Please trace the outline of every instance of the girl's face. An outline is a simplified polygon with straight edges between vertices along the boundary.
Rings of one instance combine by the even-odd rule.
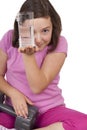
[[[41,17],[43,18],[36,18],[33,20],[34,28],[34,41],[36,45],[37,47],[38,45],[39,50],[41,50],[50,43],[52,34],[52,23],[50,17],[43,17],[45,18]],[[22,26],[19,26],[21,38],[23,40],[21,41],[25,43],[24,44],[29,42],[29,26],[30,22],[33,22],[29,20],[26,20],[23,24]]]
[[[52,23],[50,17],[45,17],[47,18],[38,18],[34,19],[34,31],[35,43],[39,48],[41,50],[50,43],[52,34]]]

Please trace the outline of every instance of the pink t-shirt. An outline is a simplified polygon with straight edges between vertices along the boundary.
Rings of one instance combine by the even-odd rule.
[[[24,65],[21,53],[19,53],[17,48],[12,47],[12,30],[10,30],[4,35],[0,42],[0,48],[6,53],[8,57],[7,64],[6,79],[12,86],[20,91],[24,94],[31,100],[33,101],[36,106],[38,106],[39,110],[41,113],[45,112],[49,109],[55,107],[59,105],[63,105],[64,103],[64,99],[62,95],[62,91],[59,87],[58,85],[60,78],[59,73],[55,78],[43,92],[39,94],[34,94],[31,90],[29,85],[27,81],[26,75],[24,67]],[[55,51],[56,53],[61,52],[63,52],[67,54],[67,43],[66,39],[62,36],[60,36],[59,42],[57,47]],[[40,68],[42,64],[44,59],[47,54],[48,46],[41,51],[35,53],[36,62]],[[38,74],[37,76],[39,76]]]

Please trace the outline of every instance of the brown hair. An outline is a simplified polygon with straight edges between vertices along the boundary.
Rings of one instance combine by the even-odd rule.
[[[53,28],[51,41],[50,41],[49,45],[51,45],[50,51],[53,51],[56,47],[58,43],[59,38],[61,31],[62,28],[60,16],[59,15],[56,11],[52,5],[49,1],[50,0],[26,0],[21,7],[19,12],[26,12],[24,13],[28,12],[32,12],[30,11],[34,12],[34,18],[46,17],[50,16]],[[18,29],[18,24],[16,20],[15,19],[14,26],[13,36],[12,43],[13,47],[19,48],[17,47],[19,47],[19,43],[18,38],[19,40]]]

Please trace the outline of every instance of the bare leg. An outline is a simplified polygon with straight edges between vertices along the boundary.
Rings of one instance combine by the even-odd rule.
[[[63,125],[62,127],[62,122],[57,122],[59,123],[55,123],[50,125],[49,126],[37,129],[33,129],[36,130],[64,130]]]

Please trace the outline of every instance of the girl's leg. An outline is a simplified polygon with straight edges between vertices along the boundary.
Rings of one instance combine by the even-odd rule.
[[[13,128],[11,129],[9,129],[1,125],[0,126],[0,130],[17,130]]]
[[[65,130],[63,127],[61,122],[57,122],[59,123],[54,123],[46,127],[41,128],[37,129],[33,129],[36,130]]]
[[[33,130],[87,130],[87,114],[82,113],[78,111],[67,108],[63,106],[59,106],[61,107],[56,107],[47,111],[47,112],[41,115],[40,116],[37,120],[36,122],[35,129]],[[59,123],[54,123],[57,122]]]
[[[14,126],[15,118],[12,116],[6,113],[2,112],[0,112],[0,125],[9,129],[14,128]],[[0,130],[2,130],[1,128]]]

